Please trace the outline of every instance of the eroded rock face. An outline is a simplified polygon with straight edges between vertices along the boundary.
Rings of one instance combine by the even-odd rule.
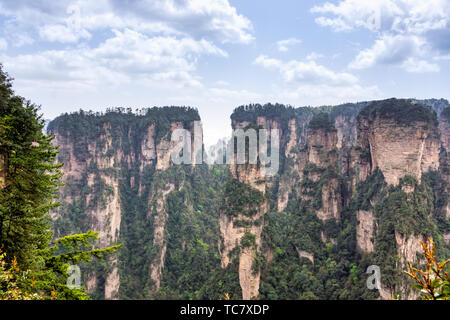
[[[306,129],[307,125],[306,121],[298,123],[296,119],[290,119],[288,123],[289,132],[280,138],[283,143],[285,140],[285,157],[292,162],[291,166],[286,169],[290,171],[280,175],[279,182],[277,200],[277,207],[280,212],[285,209],[289,201],[289,197],[292,192],[296,193],[300,193],[300,188],[297,186],[303,177],[303,170],[308,161],[308,153],[306,149]],[[300,128],[301,135],[297,135],[298,128]]]
[[[338,160],[337,143],[338,143],[337,132],[336,130],[322,129],[316,130],[308,130],[307,136],[308,146],[308,155],[309,153],[308,161],[314,164],[319,167],[327,167],[328,165],[337,164]]]
[[[396,232],[395,235],[397,250],[398,254],[400,258],[399,265],[396,267],[400,270],[407,270],[407,261],[413,264],[418,263],[424,263],[424,261],[418,261],[417,256],[418,254],[422,254],[422,250],[421,241],[425,241],[424,237],[416,235],[411,235],[407,237]],[[402,300],[415,300],[419,295],[417,291],[412,288],[406,281],[397,285],[392,288],[382,285],[382,290],[380,290],[380,295],[382,299],[392,299],[394,293],[400,294]]]
[[[357,236],[357,244],[358,248],[364,252],[368,253],[373,252],[374,248],[374,225],[375,219],[372,211],[357,210],[357,228],[356,232]]]
[[[165,189],[155,194],[156,202],[155,214],[153,215],[154,221],[154,234],[153,245],[160,249],[160,253],[151,264],[150,269],[150,277],[155,283],[155,287],[157,291],[160,287],[161,277],[165,259],[167,248],[167,244],[165,232],[166,224],[168,216],[165,208],[166,198],[175,188],[175,184],[166,184]]]
[[[159,170],[166,170],[169,168],[170,164],[171,151],[173,150],[176,144],[176,142],[170,140],[170,138],[168,139],[162,139],[158,145],[156,147],[157,152],[156,153],[156,159],[157,157],[156,165],[156,169]],[[171,123],[171,132],[172,132],[177,129],[184,129],[183,124],[182,122],[175,122]]]
[[[2,155],[0,153],[0,188],[4,188],[6,184],[6,158]]]
[[[338,141],[337,130],[332,127],[330,128],[314,129],[308,129],[307,133],[308,155],[308,163],[312,164],[317,167],[324,170],[330,167],[336,169],[338,168],[338,161],[339,163],[337,147]],[[322,185],[321,200],[321,207],[316,212],[317,217],[321,220],[324,221],[331,219],[339,220],[340,218],[341,195],[339,191],[339,181],[335,178],[327,178]],[[316,171],[308,172],[308,178],[315,182],[321,181],[323,178],[323,174]],[[308,198],[303,199],[308,200]]]
[[[101,135],[94,140],[87,141],[87,154],[83,160],[75,153],[75,145],[77,141],[67,132],[53,132],[55,139],[53,143],[60,146],[59,161],[64,163],[62,170],[64,174],[62,181],[66,185],[61,188],[60,199],[66,203],[72,203],[80,199],[79,190],[73,190],[73,186],[81,183],[84,178],[87,182],[87,187],[94,188],[100,181],[109,189],[103,196],[102,202],[92,194],[88,194],[86,198],[86,212],[90,218],[91,224],[89,228],[99,233],[100,240],[99,247],[105,247],[117,241],[119,237],[122,216],[119,189],[120,179],[124,177],[122,170],[130,170],[138,160],[140,175],[148,165],[155,165],[156,170],[163,171],[168,169],[171,165],[170,154],[176,144],[170,141],[170,134],[167,134],[156,146],[155,141],[155,124],[149,125],[145,131],[138,149],[132,149],[125,154],[120,147],[125,139],[131,142],[133,132],[129,129],[127,135],[113,138],[111,125],[105,122]],[[174,184],[168,184],[162,192],[153,191],[150,202],[156,201],[157,205],[154,213],[155,227],[153,244],[161,248],[160,253],[150,267],[150,277],[159,288],[166,250],[165,231],[167,216],[165,209],[165,202],[168,194],[174,190]],[[106,276],[105,289],[105,299],[117,299],[120,282],[117,257],[108,262],[112,267],[112,271]],[[85,281],[91,293],[97,286],[96,275],[94,274]],[[179,128],[183,128],[183,122],[172,122],[170,133]],[[136,183],[134,177],[130,177],[130,186],[134,187]],[[58,218],[58,211],[50,213],[53,219]],[[142,191],[142,185],[138,185],[139,195]],[[95,166],[95,172],[88,169]]]
[[[230,262],[230,254],[236,248],[240,247],[241,241],[246,233],[250,233],[255,236],[255,246],[240,248],[239,253],[239,279],[242,292],[242,299],[247,300],[257,297],[259,293],[260,277],[260,272],[252,270],[253,261],[254,261],[261,249],[261,237],[264,225],[264,217],[269,209],[268,200],[263,200],[265,201],[256,208],[256,213],[251,216],[246,216],[239,214],[235,217],[228,216],[226,213],[221,212],[220,217],[220,230],[223,243],[223,247],[221,248],[222,268],[226,268]],[[234,177],[240,181],[248,184],[253,188],[265,194],[265,187],[264,178],[254,164],[246,167],[238,165],[230,167],[235,169],[233,172]]]
[[[302,260],[300,259],[305,258],[311,261],[312,264],[314,264],[314,255],[303,250],[301,250],[296,247],[296,250],[298,254],[299,260]]]
[[[440,132],[441,144],[444,149],[446,154],[443,155],[443,161],[446,162],[447,167],[450,167],[450,118],[442,116],[440,120],[439,126]],[[450,185],[450,174],[443,169],[442,174],[443,178],[447,183],[445,192],[446,191],[448,194]],[[447,204],[445,208],[446,216],[447,219],[450,219],[450,201],[447,201]]]
[[[417,258],[417,254],[421,254],[423,251],[421,244],[421,242],[426,240],[423,236],[411,235],[407,237],[396,232],[395,235],[398,253],[400,257],[400,262],[402,267],[406,267],[408,262],[414,263],[418,262]]]
[[[398,185],[400,178],[406,175],[410,175],[416,178],[420,182],[422,174],[431,170],[437,170],[439,167],[439,151],[440,143],[438,139],[437,129],[432,121],[427,122],[421,121],[405,124],[400,123],[395,119],[391,119],[374,114],[366,117],[362,116],[358,122],[358,140],[360,148],[366,153],[370,152],[370,165],[372,172],[377,166],[381,169],[387,183],[393,185]]]
[[[450,151],[450,119],[449,119],[445,117],[441,117],[439,124],[440,133],[442,146],[448,151]]]
[[[341,196],[339,192],[339,183],[337,179],[331,179],[328,183],[323,185],[322,190],[322,204],[321,208],[316,211],[316,215],[320,220],[325,221],[330,219],[334,219],[339,220],[340,218],[340,210]]]
[[[407,270],[407,261],[411,262],[412,264],[419,263],[423,264],[425,261],[417,261],[417,254],[422,254],[421,240],[422,241],[426,240],[421,236],[415,235],[411,235],[407,237],[396,232],[395,233],[396,244],[398,255],[400,258],[397,268],[400,270]],[[390,287],[382,283],[379,291],[381,299],[387,300],[393,298],[395,294],[400,295],[401,300],[416,300],[419,295],[418,291],[412,288],[408,282],[403,282]]]
[[[261,251],[261,237],[264,225],[264,216],[269,210],[269,204],[267,198],[256,208],[256,213],[251,216],[245,216],[239,213],[237,217],[232,217],[223,212],[220,213],[220,229],[223,245],[221,249],[222,268],[226,268],[230,262],[230,254],[234,249],[239,247],[239,279],[242,292],[242,299],[247,300],[257,297],[259,293],[260,279],[260,272],[252,269],[254,260]],[[249,164],[236,164],[236,155],[233,162],[230,166],[231,175],[240,182],[244,183],[264,194],[266,193],[266,189],[270,183],[263,171],[264,169],[257,165]],[[275,120],[268,120],[264,117],[258,117],[257,123],[267,130],[279,128],[279,123]],[[255,236],[255,243],[253,246],[241,248],[240,244],[242,239],[246,233],[250,233]],[[246,122],[233,122],[234,128],[239,128],[243,129],[250,124]]]

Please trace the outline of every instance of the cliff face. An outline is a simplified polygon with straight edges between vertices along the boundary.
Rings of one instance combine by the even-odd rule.
[[[4,187],[6,184],[6,169],[5,171],[6,163],[6,158],[2,155],[0,155],[0,188],[4,188]]]
[[[394,120],[384,118],[374,115],[374,118],[368,119],[360,119],[359,124],[361,148],[370,151],[371,168],[372,172],[377,166],[381,169],[388,184],[398,185],[399,179],[405,175],[411,175],[420,181],[422,174],[431,170],[437,170],[439,166],[439,148],[440,144],[437,133],[437,128],[428,126],[428,123],[416,121],[404,126],[399,126],[398,122]]]
[[[274,176],[267,176],[259,164],[238,164],[236,160],[229,166],[173,166],[169,157],[176,144],[169,139],[174,130],[184,128],[192,134],[196,129],[193,122],[196,118],[172,109],[138,116],[127,114],[61,118],[49,126],[60,146],[60,161],[64,163],[64,186],[61,191],[62,208],[52,213],[58,235],[90,229],[99,231],[102,247],[118,241],[124,245],[118,258],[108,260],[108,266],[85,271],[85,282],[90,291],[101,292],[101,298],[149,298],[220,299],[228,292],[233,298],[298,299],[365,299],[390,298],[395,293],[411,299],[415,296],[400,274],[408,260],[419,265],[416,255],[421,252],[419,241],[439,230],[444,240],[450,239],[445,227],[450,214],[447,197],[449,180],[448,157],[450,125],[445,108],[441,113],[439,124],[428,109],[410,101],[392,100],[316,108],[292,108],[278,105],[239,107],[232,116],[233,129],[263,128],[267,130],[278,129],[280,140],[280,169]],[[379,265],[382,272],[382,289],[378,292],[367,291],[365,271],[368,265]],[[191,140],[191,150],[196,151],[196,141]],[[193,151],[191,160],[198,163]],[[77,128],[70,128],[71,123],[77,123]]]
[[[449,195],[450,177],[450,109],[449,107],[443,110],[439,124],[440,135],[441,139],[441,144],[443,148],[442,152],[441,161],[443,165],[442,172],[443,177],[446,182],[445,192]],[[450,201],[447,201],[447,205],[445,207],[445,215],[447,219],[450,219]],[[450,232],[445,234],[446,239],[450,239]],[[450,240],[446,241],[450,243]]]
[[[337,130],[334,129],[334,125],[330,123],[328,127],[309,129],[307,133],[308,155],[309,153],[308,163],[320,170],[309,171],[305,178],[321,183],[321,194],[319,195],[321,202],[321,206],[316,212],[317,217],[323,221],[331,219],[339,220],[341,197],[339,190],[339,182],[337,177],[326,177],[321,171],[331,167],[338,168],[338,159],[337,142],[338,144]]]
[[[121,118],[130,118],[130,115],[115,114],[113,118],[110,114],[105,116],[91,115],[82,119],[84,125],[91,126],[89,133],[77,130],[69,130],[64,125],[64,116],[49,125],[49,129],[55,136],[54,143],[60,146],[59,162],[63,163],[63,186],[60,191],[61,207],[51,214],[58,227],[60,221],[75,220],[73,226],[68,229],[57,227],[57,234],[69,233],[77,229],[91,229],[98,232],[100,246],[104,247],[121,240],[121,230],[128,203],[124,203],[124,188],[126,184],[140,195],[147,216],[153,220],[153,246],[161,249],[150,263],[149,278],[155,282],[154,290],[159,290],[167,243],[165,236],[167,215],[165,208],[166,197],[174,190],[174,184],[169,181],[165,183],[164,188],[150,188],[148,184],[153,175],[163,172],[171,166],[170,155],[176,143],[171,141],[171,133],[176,129],[184,128],[190,131],[194,126],[193,122],[172,121],[168,130],[163,134],[155,128],[160,124],[149,116],[143,116],[140,123],[134,116],[126,122]],[[110,271],[105,274],[103,291],[105,299],[115,299],[119,297],[120,275],[117,257],[108,259]],[[87,272],[85,282],[91,292],[98,290],[97,285],[98,272]],[[74,208],[82,212],[80,216],[76,218]],[[98,134],[92,137],[92,131]],[[157,203],[152,208],[151,203]]]
[[[324,254],[323,247],[314,242],[317,238],[325,245],[346,248],[343,225],[355,229],[356,247],[352,249],[373,258],[372,263],[399,270],[405,269],[406,261],[420,263],[415,256],[421,253],[420,241],[430,235],[436,214],[429,199],[437,199],[423,187],[422,176],[440,171],[444,179],[449,179],[440,167],[443,160],[439,149],[448,145],[449,126],[443,111],[439,125],[430,110],[414,102],[393,99],[378,102],[339,106],[331,109],[307,110],[300,108],[297,112],[287,109],[284,114],[272,111],[277,108],[271,105],[266,108],[250,106],[246,115],[241,109],[232,117],[234,128],[244,128],[252,125],[259,125],[264,128],[280,128],[282,164],[278,175],[264,182],[253,167],[241,165],[232,166],[232,171],[239,180],[265,193],[273,202],[261,204],[259,213],[270,210],[306,216],[300,219],[291,217],[289,224],[301,228],[297,231],[288,228],[278,232],[293,232],[297,235],[290,240],[301,263],[306,258],[318,267],[322,262],[316,256]],[[245,227],[236,233],[232,218],[222,216],[221,226],[222,234],[229,252],[245,234]],[[273,245],[264,242],[279,236],[254,230],[258,246],[269,247],[264,249],[267,266],[263,274],[269,273],[276,260]],[[407,298],[414,298],[414,294],[408,285],[391,285],[387,279],[380,290],[381,298],[390,298],[396,292]],[[278,219],[275,226],[266,214],[264,222],[272,231],[280,227]],[[386,241],[392,241],[392,252],[382,251]],[[397,197],[402,197],[403,204],[410,209],[395,207],[400,203]],[[423,219],[421,228],[412,221]],[[267,281],[264,275],[259,281],[265,286]],[[308,212],[313,213],[319,222],[308,216]],[[386,262],[389,258],[396,262],[388,266]],[[304,219],[310,225],[300,225]],[[349,220],[349,212],[356,218]],[[449,239],[448,234],[443,234],[443,239]],[[271,112],[271,116],[258,116]],[[399,223],[403,219],[411,219],[407,222]],[[383,255],[385,262],[377,260]],[[283,250],[291,250],[287,244]],[[242,287],[243,292],[250,289]],[[394,194],[390,189],[396,188]]]
[[[269,204],[268,199],[265,199],[266,191],[270,184],[269,180],[263,172],[264,168],[256,164],[237,164],[237,156],[236,153],[230,166],[230,170],[232,177],[237,183],[246,185],[255,192],[262,195],[261,200],[256,203],[247,203],[243,209],[252,214],[245,214],[241,211],[235,215],[231,215],[223,210],[220,212],[220,229],[223,246],[221,253],[222,268],[226,268],[230,263],[233,250],[238,249],[238,255],[239,265],[238,269],[239,275],[239,282],[242,292],[242,299],[247,300],[257,297],[259,293],[260,281],[260,271],[253,268],[254,262],[261,253],[262,243],[262,233],[265,222],[265,216],[269,209]],[[277,120],[269,120],[264,117],[258,117],[256,123],[261,128],[269,130],[279,128],[279,124]],[[250,124],[247,122],[233,122],[234,129],[244,129]],[[246,236],[253,237],[253,242],[249,245],[243,245],[242,243]],[[248,161],[248,148],[246,158]]]

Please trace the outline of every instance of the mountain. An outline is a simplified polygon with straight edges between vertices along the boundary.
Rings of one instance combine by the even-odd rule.
[[[64,163],[64,183],[59,197],[62,205],[52,213],[56,237],[92,229],[100,232],[102,247],[119,241],[123,245],[116,259],[89,267],[83,266],[83,283],[95,299],[221,299],[228,293],[232,299],[368,299],[389,298],[396,294],[407,300],[416,297],[404,273],[407,261],[418,264],[417,254],[421,252],[420,240],[430,236],[438,243],[439,257],[448,257],[450,236],[448,189],[449,181],[450,109],[446,100],[391,99],[333,106],[295,108],[278,104],[238,106],[231,116],[233,129],[279,129],[279,148],[269,151],[280,155],[277,173],[269,176],[259,157],[256,163],[237,163],[235,153],[231,163],[210,165],[196,161],[194,165],[173,165],[169,157],[176,147],[170,136],[177,129],[185,129],[192,136],[191,151],[195,156],[196,122],[201,119],[195,109],[180,107],[151,108],[135,114],[123,109],[110,110],[104,114],[82,111],[57,117],[47,128],[55,137],[54,143],[60,145],[59,161]],[[375,265],[381,269],[381,290],[369,290],[366,284],[368,267]],[[245,143],[245,159],[249,161],[250,145]]]

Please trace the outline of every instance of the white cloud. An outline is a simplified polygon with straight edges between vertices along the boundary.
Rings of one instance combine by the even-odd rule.
[[[252,33],[252,25],[249,19],[237,13],[236,9],[229,4],[228,0],[145,0],[139,1],[105,0],[81,0],[73,1],[65,0],[53,1],[38,0],[32,2],[21,0],[3,0],[0,4],[0,14],[6,16],[12,28],[24,30],[30,33],[36,32],[45,40],[67,42],[75,42],[81,39],[89,39],[89,33],[99,29],[114,28],[118,29],[129,28],[147,34],[163,33],[169,34],[221,42],[248,43],[254,39]],[[56,33],[53,37],[52,30]],[[61,34],[66,33],[66,38]]]
[[[5,39],[1,38],[0,39],[0,51],[3,51],[7,49],[8,45],[7,41]]]
[[[300,44],[301,42],[301,40],[294,38],[288,38],[290,39],[282,40],[278,41],[277,44],[278,49],[280,52],[284,52],[288,51],[290,46],[292,46],[296,44]]]
[[[15,57],[5,56],[1,57],[10,73],[21,79],[34,80],[38,79],[42,82],[56,86],[76,86],[94,87],[102,83],[117,85],[135,79],[146,81],[164,81],[182,86],[200,86],[199,78],[194,75],[197,63],[197,57],[201,55],[214,55],[226,57],[226,53],[206,40],[197,41],[189,38],[178,39],[173,37],[150,37],[129,29],[122,31],[115,30],[113,37],[108,39],[95,48],[85,47],[62,50],[49,50],[37,53],[20,55]]]
[[[326,84],[330,86],[345,86],[357,83],[358,79],[354,76],[348,73],[337,73],[321,65],[318,65],[314,60],[302,61],[292,60],[288,62],[283,62],[279,60],[266,57],[267,56],[260,56],[253,62],[257,64],[269,69],[273,69],[279,72],[285,82],[290,83]]]
[[[91,39],[91,34],[87,31],[83,29],[79,30],[75,30],[63,25],[46,25],[39,29],[39,33],[41,38],[48,41],[52,42],[71,43],[75,43],[82,39]]]
[[[307,103],[313,105],[332,104],[358,100],[365,100],[378,98],[382,95],[376,86],[366,87],[360,84],[358,78],[351,74],[344,72],[336,72],[318,64],[312,59],[304,61],[293,60],[286,62],[264,56],[259,56],[253,63],[262,66],[267,69],[277,71],[280,75],[283,81],[283,86],[275,88],[276,93],[273,98],[278,101],[280,100],[295,104],[303,104]]]
[[[0,15],[3,19],[4,34],[9,35],[9,43],[16,46],[46,42],[57,42],[65,45],[64,49],[56,50],[44,50],[40,49],[16,56],[4,55],[0,57],[5,63],[9,71],[23,82],[41,79],[40,85],[53,84],[57,87],[72,86],[92,87],[102,82],[116,85],[137,78],[141,81],[165,82],[178,86],[202,86],[200,77],[195,74],[199,59],[207,54],[226,58],[228,54],[217,46],[221,42],[248,43],[253,40],[251,22],[245,17],[237,13],[236,9],[229,4],[228,0],[157,0],[127,1],[105,0],[61,0],[56,2],[48,0],[37,0],[32,2],[24,0],[3,0],[0,4]],[[105,35],[109,38],[98,43],[98,39],[104,39]]]
[[[311,52],[306,58],[308,60],[317,60],[324,57],[324,56],[325,55],[321,54],[315,52]]]
[[[450,35],[450,1],[446,0],[346,0],[341,0],[337,4],[327,3],[312,8],[311,12],[321,15],[315,19],[319,25],[331,27],[335,31],[348,31],[363,27],[377,34],[377,38],[372,47],[361,51],[349,65],[352,68],[360,69],[367,68],[380,64],[387,64],[400,66],[409,72],[435,72],[440,69],[437,65],[427,61],[450,52],[450,43],[448,39]],[[413,67],[412,62],[419,62],[419,66]]]
[[[416,73],[436,72],[440,72],[440,68],[437,64],[426,62],[428,61],[422,60],[417,60],[413,58],[410,58],[405,61],[404,62],[402,66],[409,72]]]
[[[385,35],[378,39],[377,39],[371,48],[361,51],[351,63],[349,67],[356,69],[361,69],[371,67],[377,64],[401,64],[409,58],[407,57],[422,55],[425,51],[425,44],[423,40],[416,36],[411,36],[397,35],[393,36],[389,35]]]
[[[374,100],[382,98],[382,94],[377,86],[370,86],[368,87],[356,84],[345,87],[337,87],[329,86],[325,84],[315,85],[304,84],[292,90],[293,89],[280,88],[280,89],[273,98],[277,101],[281,100],[296,105],[310,105],[314,106],[327,105],[333,105],[350,102]]]

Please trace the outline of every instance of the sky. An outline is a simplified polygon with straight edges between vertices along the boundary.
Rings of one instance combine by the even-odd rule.
[[[210,145],[230,134],[230,115],[234,108],[244,104],[276,102],[296,106],[315,106],[389,98],[450,98],[450,0],[339,0],[335,1],[291,0],[58,0],[0,0],[0,62],[14,79],[15,92],[40,106],[45,119],[52,119],[65,112],[84,110],[102,111],[115,106],[137,108],[172,105],[197,107],[203,122],[205,144]]]

